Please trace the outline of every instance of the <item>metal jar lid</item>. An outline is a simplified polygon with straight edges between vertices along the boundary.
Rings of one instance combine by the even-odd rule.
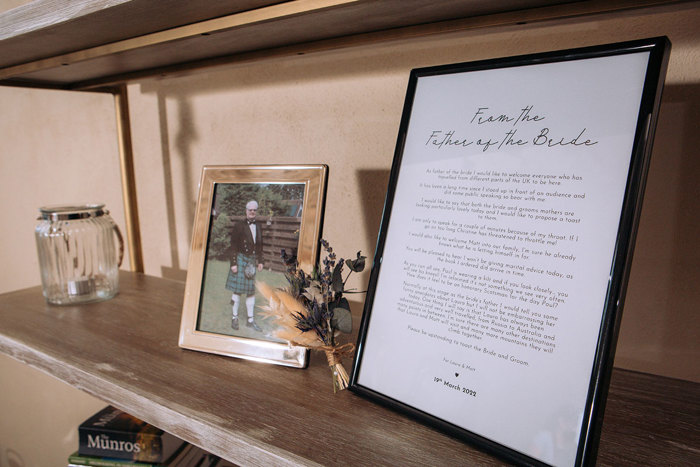
[[[98,217],[110,213],[104,209],[105,204],[86,204],[84,205],[50,206],[40,207],[39,209],[41,213],[40,219],[54,221],[84,219],[94,217]]]

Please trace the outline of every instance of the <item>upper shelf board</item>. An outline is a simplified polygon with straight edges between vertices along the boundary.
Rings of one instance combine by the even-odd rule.
[[[665,0],[579,1],[533,0],[502,0],[490,2],[475,0],[297,0],[284,2],[264,0],[247,0],[212,2],[207,0],[160,0],[38,0],[0,14],[0,84],[78,89],[109,85],[184,68],[192,68],[280,53],[292,54],[345,46],[362,41],[430,34],[460,29],[529,22],[654,6],[660,6],[683,2]]]

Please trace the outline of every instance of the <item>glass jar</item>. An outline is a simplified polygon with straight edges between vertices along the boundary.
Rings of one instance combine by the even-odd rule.
[[[40,208],[41,215],[35,233],[44,296],[49,303],[58,305],[82,303],[112,298],[118,291],[118,269],[123,259],[124,245],[121,233],[102,203],[76,206],[52,206]],[[114,240],[116,236],[118,245]]]

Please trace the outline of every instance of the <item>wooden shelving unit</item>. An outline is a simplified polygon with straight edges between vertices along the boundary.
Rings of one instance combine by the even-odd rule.
[[[328,366],[316,355],[307,370],[285,368],[180,349],[177,345],[184,284],[125,271],[122,275],[122,291],[114,300],[77,307],[47,306],[38,287],[0,295],[0,351],[240,465],[503,465],[497,459],[466,444],[348,392],[333,394]],[[0,85],[106,91],[115,93],[123,168],[127,226],[132,254],[138,244],[138,224],[130,150],[128,105],[123,85],[132,80],[213,66],[335,49],[370,43],[497,26],[518,26],[533,22],[648,9],[658,11],[691,2],[664,0],[576,1],[532,0],[504,0],[492,2],[453,0],[299,0],[290,1],[246,0],[221,2],[164,0],[39,0],[0,14]],[[698,421],[700,414],[700,385],[619,370],[613,376],[600,446],[600,465],[700,465]],[[131,264],[140,264],[138,254]]]
[[[184,283],[126,272],[121,275],[121,293],[113,300],[81,306],[61,307],[46,305],[39,287],[0,295],[0,351],[141,418],[184,439],[240,465],[465,465],[504,465],[500,460],[424,425],[349,392],[333,393],[329,369],[323,356],[314,354],[308,369],[287,368],[181,349],[177,346]],[[700,384],[618,370],[614,372],[600,446],[599,461],[601,465],[698,465],[700,457],[696,444],[700,433],[697,422],[700,411]]]

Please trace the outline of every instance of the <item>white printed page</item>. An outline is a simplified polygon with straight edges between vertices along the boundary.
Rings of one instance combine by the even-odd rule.
[[[399,175],[357,383],[554,466],[574,463],[611,268],[648,57],[646,53],[424,77],[419,77]]]

